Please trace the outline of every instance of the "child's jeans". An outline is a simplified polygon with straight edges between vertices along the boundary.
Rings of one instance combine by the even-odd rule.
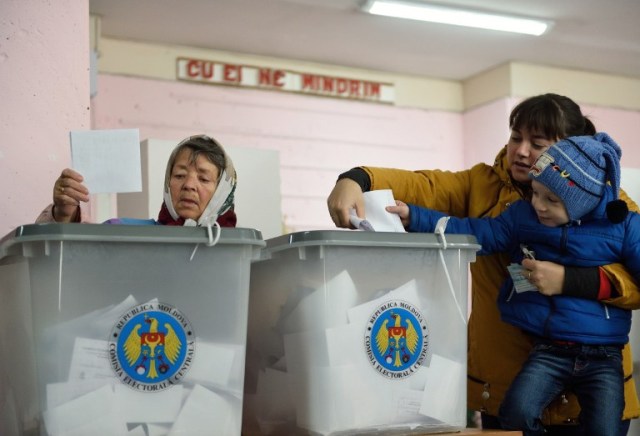
[[[500,423],[504,429],[523,430],[525,436],[545,434],[540,418],[543,411],[552,400],[567,389],[575,393],[581,406],[580,423],[585,435],[620,435],[624,405],[624,386],[622,364],[622,346],[574,345],[561,345],[547,341],[536,343],[523,367],[507,392],[499,412]]]

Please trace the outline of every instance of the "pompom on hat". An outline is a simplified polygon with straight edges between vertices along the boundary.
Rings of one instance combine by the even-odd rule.
[[[628,211],[625,202],[617,200],[620,187],[620,167],[621,149],[609,135],[603,132],[599,132],[593,136],[577,136],[564,139],[553,145],[538,158],[530,170],[529,178],[536,180],[544,185],[557,195],[563,202],[571,221],[581,220],[586,215],[595,209],[604,198],[608,200],[606,207],[606,213],[611,222],[622,222],[626,216]]]

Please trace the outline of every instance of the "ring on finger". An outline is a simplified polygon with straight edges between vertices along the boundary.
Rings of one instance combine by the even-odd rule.
[[[528,278],[530,281],[531,277],[531,271],[528,271]]]

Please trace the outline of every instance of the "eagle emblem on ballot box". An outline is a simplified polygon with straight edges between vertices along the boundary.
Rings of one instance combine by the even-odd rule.
[[[400,314],[392,313],[391,317],[394,321],[392,326],[388,326],[389,319],[385,319],[376,336],[376,343],[379,353],[383,356],[386,363],[395,367],[399,368],[405,365],[410,361],[413,354],[415,354],[419,339],[417,331],[412,324],[410,319],[405,319],[405,325],[403,325]]]
[[[123,348],[127,363],[131,366],[135,365],[135,372],[140,375],[145,375],[148,379],[153,380],[159,377],[158,371],[161,375],[167,373],[171,365],[175,364],[179,356],[182,343],[175,331],[169,323],[164,323],[163,330],[158,330],[158,321],[155,317],[145,316],[144,322],[149,324],[148,331],[142,331],[142,324],[137,324],[131,331],[124,343]]]
[[[384,376],[393,379],[400,379],[416,373],[427,356],[428,352],[428,327],[425,319],[419,307],[403,300],[392,300],[381,303],[372,313],[368,320],[365,335],[365,347],[368,360],[375,370]]]
[[[195,350],[195,338],[192,326],[185,315],[172,306],[157,302],[150,302],[130,308],[117,322],[112,331],[109,346],[109,357],[112,368],[121,381],[134,389],[146,392],[152,392],[165,389],[178,382],[186,373],[193,361]]]

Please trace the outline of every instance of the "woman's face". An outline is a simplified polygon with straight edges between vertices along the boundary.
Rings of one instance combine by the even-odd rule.
[[[507,146],[507,156],[510,172],[513,179],[521,183],[529,184],[530,180],[528,174],[531,167],[537,158],[552,145],[557,142],[560,138],[547,138],[525,129],[517,129],[513,128]]]
[[[192,151],[187,148],[180,151],[176,157],[172,170],[169,185],[174,209],[179,216],[185,219],[189,219],[198,220],[204,211],[212,197],[218,185],[219,172],[218,168],[203,155],[199,155],[195,161],[195,163],[191,162]]]

